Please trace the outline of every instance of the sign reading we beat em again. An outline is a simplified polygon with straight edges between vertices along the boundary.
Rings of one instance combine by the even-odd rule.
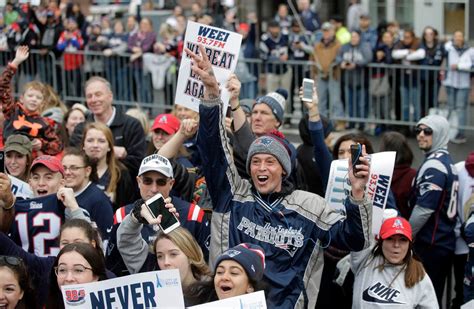
[[[221,91],[221,98],[224,104],[223,109],[225,113],[230,98],[230,94],[225,87],[227,81],[236,68],[239,55],[242,38],[240,34],[222,29],[206,25],[188,21],[185,38],[184,45],[194,53],[199,54],[199,44],[202,44],[206,51],[207,56],[213,67],[213,70]],[[199,103],[203,96],[204,92],[204,87],[199,76],[191,70],[191,57],[183,51],[180,67],[177,86],[176,90],[175,103],[191,109],[195,111],[199,111]]]
[[[107,308],[132,308],[136,309],[143,308],[185,308],[179,272],[177,269],[170,270],[156,271],[136,274],[108,280],[83,284],[68,285],[61,287],[64,303],[66,309],[75,308],[102,309]]]

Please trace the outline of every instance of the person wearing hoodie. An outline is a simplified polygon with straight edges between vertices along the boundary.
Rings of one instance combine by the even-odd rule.
[[[343,73],[345,89],[344,93],[346,106],[350,118],[359,118],[366,119],[368,116],[368,93],[365,81],[367,78],[366,65],[372,61],[372,51],[369,43],[361,41],[361,34],[358,30],[351,31],[351,41],[348,43],[343,45],[339,51],[336,60],[337,63],[339,63]],[[363,130],[364,126],[364,122],[362,121],[359,126]]]
[[[455,164],[458,175],[459,187],[457,203],[457,219],[455,231],[456,235],[456,246],[454,260],[453,264],[454,270],[455,285],[454,290],[456,294],[452,302],[452,308],[460,308],[463,302],[474,298],[474,290],[473,269],[469,267],[474,266],[474,252],[469,254],[469,247],[462,235],[462,226],[467,225],[467,221],[470,220],[470,223],[474,223],[474,218],[469,217],[474,209],[470,207],[474,205],[474,151],[471,151],[465,160]],[[470,293],[463,293],[463,283],[465,276],[470,278],[469,281],[472,280],[472,284],[467,284],[466,287],[472,285]],[[468,253],[470,257],[470,264],[465,264],[468,260]],[[474,231],[474,225],[470,228]]]
[[[469,47],[465,42],[464,35],[462,31],[456,31],[453,36],[453,40],[446,43],[445,47],[447,54],[447,64],[448,62],[447,74],[443,84],[446,87],[448,107],[450,114],[456,112],[459,126],[464,126],[467,124],[466,120],[468,101],[469,103],[470,84],[471,86],[469,70],[473,67],[474,59],[474,49]],[[457,144],[462,144],[466,142],[466,138],[464,134],[464,129],[460,128],[455,138],[450,141]]]
[[[433,283],[439,303],[441,304],[446,278],[450,272],[455,248],[456,202],[458,187],[458,177],[451,157],[448,151],[449,133],[449,123],[446,118],[438,115],[429,115],[418,121],[415,130],[419,148],[425,153],[425,159],[421,166],[418,170],[412,187],[413,195],[408,205],[413,209],[409,220],[413,229],[414,243],[414,251],[421,259],[425,268]]]

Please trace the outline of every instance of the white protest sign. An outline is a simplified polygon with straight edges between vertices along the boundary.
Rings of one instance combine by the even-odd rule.
[[[206,53],[213,67],[213,71],[217,80],[220,85],[221,94],[221,98],[224,104],[224,112],[227,110],[230,94],[225,87],[227,81],[236,68],[242,39],[240,34],[222,29],[193,22],[188,20],[186,31],[184,46],[199,55],[199,49],[198,44],[202,44],[206,48]],[[191,58],[183,51],[180,67],[177,86],[176,90],[175,103],[184,106],[198,112],[200,99],[203,97],[204,89],[203,85],[198,76],[191,71]]]
[[[373,203],[372,230],[373,234],[378,234],[382,223],[383,214],[387,201],[395,162],[396,152],[391,151],[389,152],[382,152],[369,155],[370,159],[370,171],[369,180],[367,184],[366,193],[369,198]],[[331,165],[329,179],[325,198],[328,203],[336,209],[344,209],[344,203],[346,196],[346,191],[348,192],[351,188],[348,175],[348,160],[334,160]]]
[[[78,284],[63,286],[61,287],[64,303],[66,309],[77,308],[99,309],[100,308],[184,308],[184,302],[179,272],[176,268],[175,270],[167,270],[141,273],[108,280],[84,284]]]
[[[239,309],[267,309],[266,303],[265,296],[263,291],[259,291],[253,293],[245,294],[240,296],[229,298],[200,305],[189,307],[187,309],[209,309],[213,308]]]

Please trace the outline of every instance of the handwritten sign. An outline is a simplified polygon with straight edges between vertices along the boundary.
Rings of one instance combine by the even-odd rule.
[[[199,44],[204,45],[207,56],[213,67],[213,71],[220,86],[221,94],[221,98],[224,104],[223,112],[227,110],[227,106],[230,98],[230,94],[225,87],[227,81],[236,68],[242,39],[241,35],[230,31],[189,21],[188,20],[184,45],[186,47],[195,53],[199,55]],[[191,58],[183,51],[179,72],[178,82],[176,90],[175,103],[189,108],[195,111],[199,111],[199,103],[203,96],[204,92],[204,87],[199,77],[191,69]]]
[[[372,225],[374,234],[378,234],[382,223],[383,214],[387,201],[395,162],[396,152],[381,152],[369,155],[371,165],[369,179],[366,190],[367,195],[373,204],[373,220]],[[349,172],[347,160],[334,160],[331,165],[329,179],[325,197],[327,202],[336,209],[344,209],[344,202],[347,195],[351,188],[348,175]]]

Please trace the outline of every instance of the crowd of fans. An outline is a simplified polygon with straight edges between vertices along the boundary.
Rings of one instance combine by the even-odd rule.
[[[22,70],[27,82],[32,80],[37,73],[45,83],[52,84],[55,70],[58,94],[70,97],[81,97],[84,78],[99,75],[105,77],[110,81],[117,100],[164,104],[173,98],[173,87],[183,48],[183,42],[187,19],[237,32],[243,35],[240,59],[236,72],[242,84],[241,98],[253,99],[263,88],[269,91],[279,88],[289,89],[289,102],[285,110],[285,122],[289,123],[294,112],[298,86],[305,77],[317,79],[322,114],[336,118],[348,117],[356,122],[337,122],[336,130],[356,127],[365,130],[365,118],[416,122],[422,116],[438,111],[440,87],[446,88],[446,106],[451,121],[462,127],[468,125],[466,114],[471,84],[470,80],[474,55],[473,49],[468,46],[461,31],[453,32],[451,41],[440,37],[437,30],[429,26],[418,34],[408,27],[401,29],[398,21],[384,22],[374,25],[357,0],[352,0],[347,13],[345,26],[343,15],[333,15],[324,23],[312,8],[309,0],[299,0],[294,16],[286,4],[280,4],[274,18],[263,23],[266,30],[259,39],[260,26],[255,13],[250,13],[244,18],[238,16],[235,8],[206,9],[197,3],[193,3],[190,15],[186,16],[181,6],[175,6],[172,15],[159,25],[153,25],[150,18],[140,18],[140,14],[127,16],[83,16],[79,4],[58,5],[56,1],[49,1],[47,6],[32,7],[28,4],[16,5],[6,4],[0,35],[0,50],[5,51],[4,65],[19,45],[27,45],[34,54]],[[459,129],[451,141],[462,144],[466,141],[464,129]],[[264,60],[263,66],[253,62],[245,62],[250,59]],[[385,130],[386,126],[380,125],[374,129],[377,134]],[[308,65],[307,61],[314,61],[314,65]],[[295,62],[284,65],[289,59]],[[66,80],[74,82],[62,85]]]
[[[127,39],[138,70],[143,70],[145,44],[162,53],[187,53],[192,59],[192,69],[206,87],[198,112],[175,103],[171,112],[156,115],[152,124],[142,110],[118,108],[113,102],[126,92],[115,91],[120,79],[90,71],[89,76],[73,65],[69,68],[85,85],[69,82],[62,87],[73,87],[86,98],[85,104],[65,105],[49,82],[27,81],[17,101],[12,95],[12,79],[29,65],[34,47],[24,42],[16,47],[0,78],[1,124],[5,169],[0,178],[0,306],[11,308],[64,308],[60,286],[108,280],[115,277],[156,270],[178,269],[186,307],[264,290],[268,308],[318,308],[441,307],[447,278],[454,269],[455,297],[447,300],[454,309],[474,298],[474,151],[464,161],[454,164],[448,150],[451,129],[447,118],[401,104],[400,112],[416,117],[414,133],[425,158],[419,169],[412,168],[413,152],[402,133],[386,131],[377,150],[363,133],[344,134],[334,142],[329,141],[334,128],[331,118],[350,106],[364,118],[368,116],[358,102],[342,104],[340,90],[348,97],[364,98],[362,81],[354,72],[363,68],[362,57],[401,59],[440,66],[445,56],[450,66],[445,81],[463,79],[466,62],[449,62],[469,50],[460,45],[461,35],[456,33],[451,50],[425,41],[415,48],[408,46],[415,38],[412,31],[404,30],[401,41],[395,44],[393,30],[382,31],[380,43],[367,15],[358,14],[351,5],[348,23],[363,29],[341,32],[342,18],[323,24],[306,0],[300,0],[300,22],[311,35],[289,45],[285,32],[297,33],[285,7],[280,5],[275,22],[269,22],[269,33],[262,37],[260,50],[267,48],[269,59],[277,54],[281,63],[300,50],[319,59],[317,87],[313,89],[312,101],[301,101],[305,113],[299,124],[302,143],[297,148],[280,132],[294,87],[302,97],[301,80],[283,86],[285,67],[268,61],[265,76],[269,93],[259,98],[236,71],[225,85],[231,95],[228,111],[224,111],[218,84],[203,46],[196,55],[173,39],[156,44],[149,19],[140,20],[140,30]],[[394,170],[381,230],[372,236],[372,203],[365,191],[370,181],[370,154],[378,151],[397,151]],[[59,32],[53,50],[102,45],[105,27],[92,26],[82,34],[85,19],[73,4],[74,20],[67,19],[68,30]],[[332,160],[348,160],[343,211],[334,210],[324,199]],[[177,216],[181,225],[167,234],[160,230],[161,217],[151,217],[145,203],[159,193],[164,197],[167,210]],[[254,31],[255,24],[235,29],[235,12],[228,10],[222,19],[224,29]],[[185,26],[182,11],[177,7],[165,27]],[[53,4],[45,8],[46,19],[57,22],[63,13]],[[465,88],[447,84],[448,98],[463,96]],[[413,85],[400,84],[400,97],[413,97]],[[200,22],[212,22],[209,16],[198,12],[199,6],[194,6],[193,17]],[[103,49],[111,53],[126,51],[125,40],[117,39],[117,48]],[[3,20],[17,23],[28,10],[20,10],[15,18],[6,13]],[[64,64],[78,64],[77,54],[64,54]],[[256,45],[245,40],[241,53],[256,52]],[[352,163],[351,148],[359,144],[358,163]],[[341,88],[340,69],[352,75]],[[148,89],[138,88],[142,97],[151,95]],[[112,28],[123,33],[123,26],[117,21]],[[312,40],[320,32],[321,36],[316,46]],[[441,62],[430,63],[429,54]],[[242,100],[243,94],[252,95],[251,100]],[[426,79],[437,77],[419,72]],[[347,45],[338,41],[345,37]]]

